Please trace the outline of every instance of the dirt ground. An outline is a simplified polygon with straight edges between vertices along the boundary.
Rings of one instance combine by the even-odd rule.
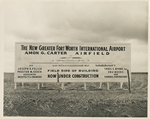
[[[147,92],[148,74],[137,73],[132,74],[131,79],[131,93],[128,92],[128,84],[126,83],[123,84],[123,89],[119,89],[120,86],[119,83],[110,83],[110,91],[107,90],[107,84],[103,82],[102,89],[99,89],[99,83],[87,83],[87,89],[85,92],[83,83],[65,83],[65,90],[60,90],[61,84],[59,83],[45,83],[44,86],[40,88],[40,90],[37,89],[37,83],[25,83],[24,89],[19,82],[15,91],[14,86],[14,73],[4,73],[4,101],[3,105],[4,109],[4,116],[35,116],[58,117],[147,117]]]

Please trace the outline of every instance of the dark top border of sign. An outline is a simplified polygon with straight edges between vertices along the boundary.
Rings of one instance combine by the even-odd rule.
[[[51,42],[15,42],[15,44],[30,44],[28,43],[35,44],[41,44],[39,43],[44,44],[51,44],[55,45],[58,44],[71,45],[131,45],[131,43],[71,43],[67,42],[65,43]]]

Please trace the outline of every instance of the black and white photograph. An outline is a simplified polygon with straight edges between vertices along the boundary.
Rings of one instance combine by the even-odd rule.
[[[14,117],[18,118],[25,117],[32,117],[36,118],[41,117],[100,117],[148,117],[148,22],[149,0],[119,0],[115,1],[111,0],[57,0],[36,0],[26,1],[22,0],[18,1],[7,0],[3,0],[1,4],[3,11],[3,15],[1,15],[3,19],[3,47],[3,72],[3,77],[2,81],[3,89],[2,93],[3,103],[2,107],[3,117]]]

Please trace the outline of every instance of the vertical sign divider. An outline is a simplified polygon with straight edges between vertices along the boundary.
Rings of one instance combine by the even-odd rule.
[[[57,83],[60,84],[59,81],[59,73],[57,71]],[[60,92],[60,89],[58,89],[58,92]]]

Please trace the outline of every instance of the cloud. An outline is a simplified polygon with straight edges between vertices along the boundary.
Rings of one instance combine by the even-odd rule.
[[[7,72],[12,72],[16,71],[14,70],[15,66],[14,59],[15,61],[15,56],[14,52],[9,52],[5,51],[4,56],[4,71]]]
[[[148,15],[147,13],[148,9],[147,2],[93,2],[89,2],[82,4],[79,2],[69,3],[61,2],[55,3],[57,2],[46,4],[48,3],[30,3],[24,2],[26,3],[22,3],[17,2],[16,4],[6,4],[7,7],[6,12],[6,31],[8,31],[20,38],[21,37],[25,39],[27,38],[30,39],[37,40],[48,37],[55,36],[61,36],[65,38],[67,37],[72,38],[74,33],[78,39],[82,36],[81,42],[87,41],[91,42],[91,37],[95,37],[92,40],[97,41],[111,40],[112,37],[116,37],[124,39],[136,39],[143,40],[147,43],[148,31],[147,33],[148,27],[148,21],[147,23]]]

